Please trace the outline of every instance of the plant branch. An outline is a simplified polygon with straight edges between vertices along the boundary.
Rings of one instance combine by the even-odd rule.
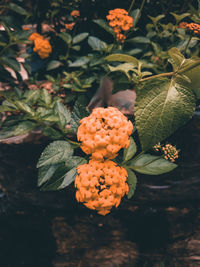
[[[184,54],[186,54],[187,49],[192,38],[192,36],[191,34],[186,45],[186,46],[184,50]]]
[[[163,73],[155,75],[141,79],[138,81],[141,82],[146,81],[152,79],[162,77],[166,77],[171,76],[175,73],[173,72],[169,72],[167,73]]]
[[[128,13],[129,14],[134,4],[135,0],[132,0],[131,4],[129,8]]]

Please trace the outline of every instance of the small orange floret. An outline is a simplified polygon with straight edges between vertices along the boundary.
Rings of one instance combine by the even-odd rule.
[[[80,16],[80,14],[79,10],[73,10],[70,14],[71,16],[75,17],[75,18]]]
[[[133,130],[133,126],[131,122],[115,107],[101,108],[94,108],[90,116],[84,118],[80,121],[80,125],[78,129],[77,135],[77,139],[82,142],[81,149],[87,154],[92,154],[93,158],[101,160],[108,159],[112,159],[116,157],[118,151],[122,148],[127,148],[130,143],[129,137]]]
[[[72,30],[75,24],[76,23],[68,23],[70,24],[65,24],[66,29],[71,30]]]
[[[103,162],[98,161],[91,159],[88,164],[80,165],[77,169],[78,176],[77,174],[75,181],[75,186],[77,189],[76,193],[76,197],[77,201],[81,202],[90,209],[97,210],[98,214],[105,215],[110,212],[110,210],[113,206],[117,207],[120,203],[123,196],[128,193],[129,189],[128,185],[126,182],[128,175],[125,169],[116,165],[114,162],[107,160]]]

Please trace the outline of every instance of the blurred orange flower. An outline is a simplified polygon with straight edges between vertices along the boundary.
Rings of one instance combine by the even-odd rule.
[[[68,23],[70,24],[65,24],[66,29],[71,30],[72,30],[75,24],[76,23]]]
[[[126,31],[133,27],[133,18],[130,16],[129,16],[127,11],[123,9],[117,8],[118,9],[110,10],[108,15],[105,17],[109,20],[109,24],[113,29],[113,30],[116,34],[116,39],[121,42],[124,42],[126,36],[120,32],[122,31]]]
[[[79,10],[73,10],[70,14],[71,16],[75,17],[75,18],[80,16],[80,14]]]

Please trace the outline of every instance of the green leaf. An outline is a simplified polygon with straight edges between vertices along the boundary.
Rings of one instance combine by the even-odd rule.
[[[128,55],[122,54],[112,54],[110,55],[104,58],[106,59],[104,60],[111,61],[125,62],[135,64],[133,65],[138,66],[138,62],[139,62],[136,58]]]
[[[93,48],[91,49],[99,51],[105,49],[106,49],[107,45],[106,43],[102,41],[98,38],[96,37],[90,36],[88,39],[88,44]]]
[[[131,12],[131,16],[133,17],[133,26],[134,28],[137,23],[141,15],[140,9],[136,9]]]
[[[133,71],[133,70],[135,66],[136,65],[134,65],[131,63],[125,63],[121,64],[115,67],[108,65],[110,71],[113,72],[119,71],[124,72],[129,79],[131,78],[129,72],[129,71]]]
[[[21,111],[25,112],[30,115],[33,116],[35,115],[35,113],[33,109],[27,104],[21,101],[17,100],[16,99],[15,104]]]
[[[82,57],[81,57],[68,65],[70,67],[80,67],[85,65],[90,61],[88,57],[84,56]]]
[[[199,57],[195,58],[187,59],[183,56],[177,48],[171,48],[168,52],[171,58],[170,62],[173,66],[173,68],[179,75],[175,76],[178,78],[176,80],[184,86],[190,89],[194,92],[198,99],[200,99],[200,59]]]
[[[126,169],[126,170],[128,174],[127,182],[129,186],[129,190],[127,198],[130,199],[134,194],[136,187],[137,182],[137,178],[134,172],[131,170],[127,168]]]
[[[185,87],[178,83],[173,80],[165,79],[151,81],[145,84],[145,86],[141,89],[136,98],[135,111],[136,128],[137,128],[141,144],[143,150],[147,150],[170,135],[175,131],[181,126],[185,124],[192,116],[194,112],[195,108],[195,97],[193,93]]]
[[[39,98],[40,96],[40,91],[38,90],[27,90],[29,91],[25,91],[23,95],[23,101],[24,103],[28,103],[30,102],[31,104],[35,104]]]
[[[85,158],[78,156],[72,156],[72,157],[68,159],[65,163],[65,164],[68,169],[73,169],[71,168],[78,167],[80,165],[87,163],[87,160]]]
[[[89,113],[86,109],[87,100],[85,98],[81,97],[79,97],[75,103],[73,111],[71,115],[71,127],[70,129],[71,131],[76,133],[77,129],[79,126],[79,121],[83,118],[88,116],[89,114]]]
[[[69,33],[63,32],[61,33],[59,33],[58,36],[69,45],[70,44],[71,44],[72,39],[71,35],[67,34]]]
[[[57,68],[63,65],[63,63],[59,61],[55,60],[53,60],[49,62],[46,69],[48,70],[46,71],[49,71]]]
[[[73,150],[70,144],[66,141],[55,141],[53,142],[47,146],[41,155],[37,165],[37,167],[40,167],[46,165],[55,164],[65,162],[68,158],[72,156],[73,152]]]
[[[63,134],[57,130],[53,129],[55,128],[49,127],[46,126],[44,129],[42,129],[43,136],[44,135],[48,137],[53,140],[63,139],[61,138],[63,138]]]
[[[40,92],[40,101],[46,104],[46,106],[49,106],[52,102],[52,97],[51,96],[46,89],[42,89]]]
[[[41,167],[41,168],[45,167],[49,167],[54,166],[55,168],[54,172],[52,169],[52,174],[50,173],[49,173],[47,182],[42,186],[41,190],[44,191],[50,191],[59,190],[59,186],[61,185],[64,178],[64,177],[68,171],[68,170],[64,163],[60,163],[55,165],[50,165]],[[44,174],[42,175],[45,175],[45,173],[43,172]],[[51,174],[51,176],[49,175]]]
[[[100,19],[95,19],[97,20],[92,20],[102,28],[112,35],[115,36],[115,35],[112,28],[109,26],[108,25],[105,21],[106,20]]]
[[[73,167],[70,171],[69,170],[63,178],[63,180],[61,184],[58,188],[58,189],[62,189],[68,186],[69,185],[75,180],[77,173],[76,169],[78,168],[74,167],[74,169]]]
[[[137,147],[135,142],[133,138],[131,136],[130,139],[130,144],[128,148],[126,149],[124,149],[123,158],[123,162],[127,162],[129,160],[134,156],[137,151]]]
[[[146,37],[140,36],[139,36],[129,39],[128,38],[126,42],[129,42],[134,44],[137,43],[141,43],[146,44],[150,43],[150,39]]]
[[[82,41],[88,37],[89,33],[85,32],[83,33],[81,33],[75,36],[72,41],[73,44],[76,44]]]
[[[9,3],[7,7],[13,11],[21,15],[23,15],[28,16],[29,14],[25,9],[18,5],[14,3]]]
[[[176,14],[172,12],[169,13],[174,16],[175,19],[177,24],[183,19],[191,15],[190,13],[184,13],[180,15]]]
[[[71,115],[70,111],[66,108],[64,104],[58,101],[56,101],[54,108],[55,113],[59,116],[61,126],[64,128],[65,128],[65,126],[69,123],[71,119]]]
[[[7,66],[13,69],[14,71],[19,72],[20,70],[20,65],[18,61],[13,58],[5,57],[1,57],[2,63]]]
[[[38,186],[42,186],[41,185],[49,180],[55,172],[58,166],[59,165],[45,165],[47,166],[43,166],[39,168],[38,175]]]
[[[135,159],[133,159],[128,163],[128,167],[140,173],[150,175],[158,175],[169,172],[176,168],[177,166],[177,165],[160,157],[161,156],[156,156],[148,154],[143,154],[138,157],[135,157]]]
[[[156,25],[158,21],[165,17],[165,15],[161,14],[163,15],[159,15],[155,17],[149,16],[148,16],[152,21],[154,24],[155,25]]]
[[[16,124],[11,126],[3,127],[2,128],[0,132],[0,141],[6,139],[10,137],[21,135],[26,133],[34,129],[37,125],[35,122],[33,122],[26,120],[28,121],[17,122],[16,120]]]

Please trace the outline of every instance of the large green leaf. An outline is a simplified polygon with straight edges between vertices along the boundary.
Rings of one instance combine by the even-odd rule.
[[[130,199],[134,194],[136,187],[137,182],[137,178],[134,172],[128,168],[126,168],[128,175],[127,182],[129,186],[129,190],[127,198]]]
[[[37,167],[39,167],[47,165],[60,163],[65,162],[68,158],[72,156],[73,152],[73,150],[69,142],[65,141],[55,141],[53,142],[47,146],[41,155],[37,165]]]
[[[164,79],[160,80],[147,82],[144,87],[138,92],[135,107],[135,115],[136,125],[143,150],[147,150],[170,135],[181,126],[185,124],[192,116],[194,112],[195,108],[195,97],[192,91],[180,84],[176,82],[172,79]]]
[[[58,101],[56,101],[54,108],[55,113],[57,114],[60,120],[60,123],[63,128],[65,128],[65,126],[69,123],[71,119],[71,115],[70,111],[66,108],[64,104]]]
[[[146,174],[149,175],[158,175],[169,172],[176,168],[177,166],[177,165],[160,157],[161,156],[156,156],[148,154],[143,154],[133,159],[128,163],[128,167],[140,173]]]
[[[24,121],[18,122],[16,120],[16,124],[14,125],[3,127],[0,132],[0,141],[6,139],[10,137],[21,135],[26,133],[34,129],[37,125],[35,122],[33,122],[26,120],[28,121]]]

